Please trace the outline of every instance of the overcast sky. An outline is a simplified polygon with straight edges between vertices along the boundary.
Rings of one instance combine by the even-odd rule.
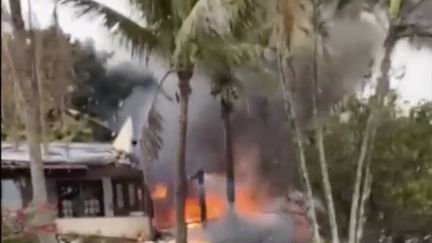
[[[393,54],[393,76],[397,76],[404,72],[405,73],[402,79],[394,79],[392,85],[398,90],[402,97],[402,101],[409,101],[409,103],[414,104],[422,100],[432,100],[432,50],[424,47],[420,49],[409,44],[405,41],[401,41],[397,46]],[[106,50],[115,52],[113,62],[117,62],[129,60],[129,55],[127,51],[117,45],[116,41],[111,38],[109,32],[102,27],[100,19],[85,17],[77,18],[74,14],[74,10],[66,6],[61,6],[59,12],[59,20],[63,29],[73,37],[80,40],[84,40],[90,38],[94,40],[95,46],[98,50]],[[34,10],[36,14],[40,26],[45,27],[49,25],[52,20],[53,0],[32,0]],[[132,12],[128,7],[128,0],[98,0],[130,16]],[[24,12],[27,12],[27,1],[23,1],[23,6]]]

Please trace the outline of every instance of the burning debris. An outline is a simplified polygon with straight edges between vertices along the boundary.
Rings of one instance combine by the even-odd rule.
[[[206,177],[205,192],[205,207],[203,208],[196,191],[191,191],[186,200],[186,219],[189,231],[189,242],[198,243],[202,242],[223,243],[227,242],[270,243],[308,242],[310,238],[309,225],[304,197],[295,194],[288,198],[273,198],[263,199],[255,196],[254,188],[240,183],[236,184],[236,194],[237,198],[234,209],[229,207],[225,197],[224,184],[224,177],[220,175],[202,173]],[[169,186],[158,182],[153,188],[152,197],[155,203],[155,217],[153,222],[156,228],[162,231],[167,230],[174,226],[174,209],[169,202]],[[202,210],[206,210],[207,221],[202,222]],[[198,189],[191,184],[190,189]]]

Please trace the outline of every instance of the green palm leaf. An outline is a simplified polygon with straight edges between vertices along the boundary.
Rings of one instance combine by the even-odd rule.
[[[228,43],[226,42],[222,44],[208,44],[204,50],[202,50],[200,58],[204,64],[216,66],[223,65],[233,67],[247,66],[254,65],[262,57],[265,47],[257,44],[241,43]]]
[[[216,53],[224,52],[221,56],[228,53],[219,48],[224,48],[230,51],[237,50],[232,48],[231,44],[240,40],[245,40],[246,33],[251,32],[250,30],[258,16],[255,11],[258,7],[256,1],[250,0],[240,0],[236,1],[228,0],[200,0],[194,5],[189,14],[184,20],[182,25],[176,36],[176,49],[174,53],[173,58],[176,63],[182,62],[190,60],[195,63],[204,52],[205,51]],[[235,58],[245,57],[245,48],[241,48],[241,50],[236,52]]]
[[[101,3],[91,0],[62,0],[61,3],[65,4],[69,4],[78,9],[77,15],[81,16],[86,15],[101,16],[103,19],[105,27],[116,34],[120,38],[120,42],[130,48],[131,48],[133,55],[142,53],[146,49],[155,47],[159,42],[154,30],[140,24],[136,21]]]

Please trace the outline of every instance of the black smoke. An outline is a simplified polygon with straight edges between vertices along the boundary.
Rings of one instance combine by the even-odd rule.
[[[71,97],[71,102],[73,107],[82,112],[103,121],[108,123],[111,129],[109,130],[99,126],[94,126],[95,140],[100,141],[111,141],[122,122],[122,118],[119,118],[117,113],[121,108],[127,98],[131,96],[135,88],[147,90],[153,87],[155,83],[155,79],[146,70],[131,62],[121,63],[108,68],[106,64],[111,56],[110,53],[96,51],[92,43],[88,41],[83,43],[77,43],[75,54],[76,61],[74,65],[74,69],[76,76],[76,87]]]

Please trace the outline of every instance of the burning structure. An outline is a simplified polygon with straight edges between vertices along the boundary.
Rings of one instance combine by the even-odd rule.
[[[190,227],[190,242],[282,242],[308,242],[310,235],[307,214],[307,203],[304,199],[293,196],[292,193],[297,187],[295,151],[289,133],[285,129],[284,113],[280,95],[270,94],[263,94],[255,87],[251,88],[246,84],[246,96],[243,103],[235,105],[232,119],[233,141],[233,148],[236,176],[235,192],[236,200],[233,207],[227,204],[225,194],[225,165],[223,155],[222,123],[219,104],[209,94],[211,80],[199,67],[192,81],[192,92],[189,116],[189,127],[187,150],[187,172],[190,178],[188,195],[186,201],[186,219]],[[366,30],[359,36],[360,30],[352,35],[357,42],[337,43],[347,38],[334,38],[342,33],[349,32],[350,22],[341,25],[339,31],[330,32],[330,46],[338,46],[338,60],[321,68],[323,88],[320,111],[326,111],[336,101],[348,92],[354,90],[358,80],[368,68],[371,55],[364,55],[373,52],[373,41],[363,39],[374,35],[374,31]],[[157,101],[157,108],[163,119],[163,130],[162,134],[163,148],[157,161],[152,161],[151,169],[148,173],[154,212],[152,219],[153,225],[161,231],[174,227],[173,187],[172,172],[174,158],[176,126],[175,116],[177,107],[169,100],[159,97]],[[138,151],[130,147],[131,141],[139,141],[142,127],[146,120],[145,103],[152,90],[147,86],[135,85],[118,112],[116,118],[119,124],[123,124],[127,117],[132,117],[131,131],[126,131],[128,137],[124,152],[139,161]],[[301,118],[306,127],[310,122],[310,101],[304,98],[310,90],[309,83],[301,79],[296,96],[298,107],[302,114]],[[175,77],[169,77],[164,86],[168,95],[173,96],[176,89]],[[165,69],[156,61],[149,64],[156,77],[162,77]],[[118,196],[111,199],[119,205],[124,205]],[[114,186],[115,191],[123,191],[127,186]],[[301,70],[306,60],[297,60]],[[130,178],[137,171],[123,176]],[[367,24],[355,23],[367,28]],[[131,201],[126,193],[125,200]],[[342,65],[345,71],[339,72]],[[129,213],[121,211],[119,215]],[[345,73],[341,78],[339,73]]]
[[[263,94],[262,89],[254,86],[254,82],[245,82],[245,98],[234,105],[232,121],[234,162],[236,174],[236,200],[233,209],[227,204],[225,194],[225,165],[223,142],[223,127],[219,104],[209,93],[212,82],[203,70],[198,67],[192,80],[192,92],[189,110],[189,124],[187,148],[187,173],[190,179],[188,195],[186,201],[186,218],[190,225],[207,219],[203,232],[197,227],[191,229],[191,238],[198,232],[204,234],[207,242],[274,242],[307,241],[309,234],[309,228],[306,214],[308,202],[299,203],[288,195],[299,187],[297,175],[295,149],[285,126],[283,105],[279,94]],[[323,115],[346,94],[354,91],[358,88],[363,76],[369,69],[372,58],[377,50],[382,37],[376,27],[366,21],[354,21],[341,17],[333,25],[328,38],[329,51],[335,57],[334,61],[319,65],[322,88],[320,95],[319,115]],[[157,109],[163,119],[163,131],[161,136],[164,143],[158,161],[152,161],[150,179],[154,208],[154,224],[159,228],[168,228],[174,225],[172,168],[174,161],[177,107],[163,98],[157,98]],[[308,97],[311,90],[307,69],[311,56],[306,56],[296,60],[295,66],[302,75],[295,87],[296,106],[303,129],[311,125],[311,101]],[[148,93],[137,86],[124,104],[124,109],[134,114],[137,124],[143,124],[146,118],[142,108],[142,97]],[[176,78],[169,76],[164,86],[168,95],[174,96],[176,88]],[[156,77],[163,77],[165,68],[155,60],[150,66]],[[362,34],[358,31],[349,38],[340,38],[353,30],[363,29]],[[250,81],[257,77],[242,77]],[[240,238],[248,234],[251,238]],[[138,127],[135,134],[141,134]]]

